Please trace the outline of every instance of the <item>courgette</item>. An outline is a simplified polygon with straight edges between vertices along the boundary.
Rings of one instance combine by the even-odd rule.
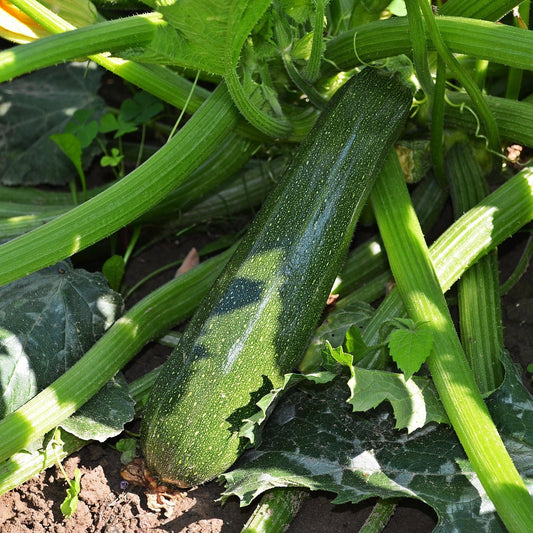
[[[349,245],[357,219],[387,153],[398,136],[410,108],[412,94],[404,84],[388,72],[366,68],[351,79],[335,94],[298,150],[211,291],[203,301],[151,390],[142,421],[141,444],[147,468],[163,482],[186,488],[215,478],[233,464],[247,444],[237,433],[243,421],[257,410],[256,402],[266,393],[281,384],[284,374],[292,370],[297,363],[319,318]]]

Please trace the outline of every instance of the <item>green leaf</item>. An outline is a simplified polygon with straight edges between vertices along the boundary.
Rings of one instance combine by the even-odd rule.
[[[120,459],[122,464],[127,464],[133,460],[137,455],[137,440],[133,438],[123,438],[116,442],[115,448],[121,453]]]
[[[126,423],[134,419],[135,411],[135,403],[131,397],[126,379],[119,374],[111,380],[92,398],[73,415],[62,422],[60,426],[73,435],[86,441],[95,440],[102,442],[121,433]]]
[[[111,155],[107,155],[103,156],[100,160],[100,165],[103,167],[108,167],[106,166],[114,167],[118,166],[124,158],[124,156],[118,148],[111,148]],[[112,266],[107,268],[112,268],[119,267],[118,260],[114,260],[112,257]],[[118,290],[117,286],[113,285],[112,286],[113,289]],[[116,271],[116,274],[119,274],[120,271]],[[106,272],[103,273],[108,277],[107,276]],[[120,278],[121,280],[122,276],[121,274]],[[117,281],[120,283],[120,280]]]
[[[114,322],[123,309],[120,295],[110,290],[102,274],[98,273],[93,274],[81,269],[74,269],[69,261],[64,261],[25,277],[0,288],[0,418],[12,412],[50,384],[79,359]]]
[[[353,367],[352,379],[350,383],[351,396],[348,401],[352,406],[354,411],[367,411],[378,406],[385,401],[390,402],[396,421],[395,428],[400,429],[406,429],[410,433],[432,421],[440,423],[447,423],[448,419],[431,380],[423,377],[416,377],[406,380],[403,374]]]
[[[62,513],[66,519],[70,518],[75,512],[77,510],[78,502],[78,497],[81,490],[81,474],[80,470],[76,468],[74,474],[74,480],[67,480],[69,484],[69,488],[67,490],[67,495],[60,507]]]
[[[111,288],[116,291],[119,291],[121,282],[124,275],[125,270],[125,266],[124,257],[120,255],[115,254],[107,259],[104,264],[102,268],[102,272],[106,278]]]
[[[78,139],[82,149],[88,148],[92,144],[98,133],[98,124],[96,120],[88,120],[93,116],[93,111],[90,109],[79,109],[73,113],[73,119],[66,124],[63,133],[73,133]]]
[[[347,401],[352,405],[354,411],[364,412],[377,407],[387,400],[392,406],[397,429],[407,429],[409,433],[423,426],[432,421],[440,423],[447,423],[448,419],[442,406],[432,382],[428,378],[418,377],[408,379],[402,374],[390,372],[360,368],[354,365],[354,357],[350,354],[343,351],[342,346],[334,349],[327,343],[331,356],[341,364],[349,368],[351,376],[347,383],[350,390],[350,396]]]
[[[164,108],[162,102],[154,96],[146,92],[138,92],[131,98],[126,99],[121,105],[119,119],[128,122],[139,125],[147,122],[159,114]]]
[[[155,0],[154,5],[169,24],[158,29],[153,40],[148,47],[136,56],[141,61],[170,64],[216,74],[222,76],[230,69],[235,68],[244,42],[271,2],[267,0],[209,0],[201,2],[194,0]]]
[[[312,490],[324,490],[336,494],[333,503],[357,502],[370,498],[406,497],[420,499],[434,508],[440,521],[433,533],[469,533],[473,531],[502,533],[506,531],[466,457],[453,429],[433,423],[411,433],[395,429],[392,413],[388,407],[383,405],[368,413],[354,413],[345,401],[345,385],[338,377],[332,385],[315,389],[309,387],[304,391],[293,389],[283,397],[265,425],[262,444],[257,449],[246,452],[234,469],[221,477],[227,482],[223,498],[236,494],[245,506],[264,491],[277,487],[306,487]],[[488,406],[515,463],[531,493],[533,489],[533,400],[520,381],[520,377],[514,370],[507,373],[502,389],[488,399]]]
[[[356,302],[345,308],[339,309],[334,313],[329,314],[323,323],[315,331],[306,350],[303,360],[306,370],[309,368],[318,368],[326,364],[325,368],[332,369],[324,359],[323,353],[325,342],[328,341],[332,347],[337,347],[343,344],[348,331],[351,327],[361,328],[365,326],[375,312],[374,308],[365,302]],[[356,335],[354,330],[352,337]]]
[[[59,134],[52,134],[50,138],[72,162],[77,171],[80,176],[83,175],[82,160],[82,147],[80,141],[77,136],[71,133],[63,133]]]
[[[312,16],[314,12],[314,4],[313,0],[289,0],[283,0],[279,3],[285,13],[291,17],[295,22],[299,24],[303,24],[309,20]]]
[[[369,348],[364,341],[362,337],[361,330],[356,326],[350,326],[346,333],[345,344],[346,350],[354,356],[356,360],[363,356],[367,353]]]
[[[104,102],[97,94],[102,72],[92,65],[74,63],[41,70],[0,86],[0,120],[2,124],[2,134],[0,138],[0,183],[7,185],[35,185],[40,184],[63,185],[69,182],[73,176],[72,164],[50,140],[52,134],[62,132],[76,110],[90,110],[95,120],[104,112]],[[94,146],[84,152],[83,163],[86,168],[99,148]]]
[[[117,119],[113,113],[109,112],[103,115],[100,120],[99,125],[99,131],[102,133],[109,133],[118,130],[119,125]]]
[[[420,323],[416,325],[411,319],[396,319],[395,322],[399,323],[401,327],[393,331],[390,336],[388,344],[391,356],[405,376],[406,381],[416,372],[417,372],[430,354],[433,344],[433,337],[431,329],[427,324]]]
[[[330,341],[326,341],[325,352],[331,356],[335,361],[344,366],[352,368],[353,364],[353,356],[349,353],[344,351],[343,346],[338,346],[334,349],[329,342]]]

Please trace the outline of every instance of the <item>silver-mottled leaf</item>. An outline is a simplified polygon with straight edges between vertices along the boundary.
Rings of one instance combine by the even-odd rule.
[[[76,362],[112,324],[122,311],[122,297],[111,290],[102,274],[88,272],[82,269],[74,269],[69,261],[63,261],[0,288],[0,418],[13,411],[55,380]]]
[[[236,494],[245,506],[261,493],[274,487],[290,486],[329,491],[335,494],[334,503],[357,502],[374,497],[404,497],[420,499],[434,508],[439,517],[438,533],[462,533],[479,532],[502,533],[506,531],[471,466],[454,432],[448,426],[432,423],[411,433],[395,429],[394,415],[386,404],[366,413],[353,413],[346,401],[346,384],[339,378],[334,384],[326,388],[288,391],[264,427],[262,445],[257,449],[246,452],[235,468],[222,476],[226,481],[225,497]],[[533,400],[510,365],[506,362],[507,372],[504,385],[487,402],[508,449],[529,490],[533,493]]]

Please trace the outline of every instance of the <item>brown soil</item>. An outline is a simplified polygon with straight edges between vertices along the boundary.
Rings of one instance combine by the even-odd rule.
[[[119,453],[108,444],[91,444],[66,460],[64,465],[68,475],[72,477],[75,467],[82,471],[80,500],[77,512],[67,521],[61,516],[60,505],[65,496],[66,484],[58,468],[52,468],[14,490],[0,497],[0,530],[5,533],[41,532],[76,533],[90,532],[123,533],[146,532],[228,533],[239,532],[251,513],[252,508],[240,508],[237,500],[231,500],[222,506],[217,501],[222,488],[213,482],[190,491],[177,504],[171,518],[148,510],[143,490],[132,485],[121,485]],[[330,503],[331,495],[326,493],[315,493],[306,500],[298,516],[289,529],[290,533],[336,532],[357,531],[371,511],[371,500],[355,505],[334,506]],[[533,288],[530,271],[504,299],[504,320],[507,346],[513,356],[524,368],[533,361]],[[385,533],[403,532],[424,533],[432,531],[436,524],[436,516],[430,508],[416,501],[405,501],[398,509],[386,528]],[[156,254],[153,250],[135,259],[129,270],[129,282],[139,279],[157,267],[184,256],[192,245],[201,246],[203,242],[188,237],[179,243],[161,243]],[[126,370],[127,379],[133,379],[164,360],[169,350],[152,344]],[[524,245],[524,237],[519,237],[503,248],[502,260],[503,280],[514,267]],[[143,292],[150,291],[173,275],[167,271],[143,288]],[[131,430],[135,431],[139,427],[133,423]]]

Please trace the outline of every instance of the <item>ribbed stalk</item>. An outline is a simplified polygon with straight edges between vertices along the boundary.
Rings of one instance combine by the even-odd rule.
[[[484,488],[494,504],[498,513],[511,533],[526,533],[530,531],[533,512],[533,501],[506,450],[480,394],[458,338],[416,216],[413,210],[396,154],[392,153],[386,162],[384,170],[373,190],[371,200],[399,292],[411,318],[416,322],[429,323],[433,336],[433,349],[427,363],[441,400],[456,433]]]
[[[66,32],[40,39],[36,41],[19,46],[15,46],[0,53],[0,82],[5,81],[35,70],[70,60],[112,50],[119,50],[129,47],[134,40],[139,46],[148,44],[155,35],[158,27],[166,24],[158,13],[153,13],[108,21],[81,28],[71,34]]]
[[[300,509],[301,505],[310,493],[306,490],[283,488],[276,488],[265,493],[262,497],[253,513],[240,533],[280,533],[285,532]]]
[[[73,435],[58,427],[59,435],[63,445],[55,445],[55,454],[51,448],[54,444],[49,444],[46,451],[39,450],[38,452],[29,453],[25,451],[15,454],[3,463],[0,464],[0,495],[5,493],[19,486],[46,469],[55,465],[57,460],[61,461],[73,453],[90,443]],[[150,387],[153,383],[161,367],[158,367],[135,381],[129,385],[130,393],[135,403],[136,415],[141,411],[144,399]]]
[[[150,294],[132,308],[119,319],[113,325],[81,359],[52,384],[16,411],[8,415],[0,421],[0,461],[3,461],[55,427],[74,412],[104,386],[125,364],[131,360],[146,343],[157,337],[178,322],[190,316],[200,301],[207,292],[229,258],[233,250],[233,248],[181,275]]]
[[[457,17],[437,16],[435,22],[444,42],[452,53],[463,54],[522,69],[533,70],[533,56],[531,52],[533,41],[532,32],[513,27],[480,20],[468,19]],[[361,64],[401,54],[412,54],[408,22],[405,16],[377,21],[345,32],[327,42],[325,57],[342,70],[348,70]],[[435,48],[426,34],[430,51]],[[323,75],[327,69],[325,64]]]
[[[153,207],[178,185],[214,151],[232,131],[239,118],[223,83],[176,135],[152,157],[124,178],[98,195],[45,225],[0,246],[0,285],[4,284],[68,257],[115,232]]]
[[[514,8],[517,4],[517,0],[492,0],[488,2],[485,0],[470,0],[466,2],[463,0],[448,0],[439,10],[440,15],[459,16],[469,18],[474,18],[492,21],[497,21]]]
[[[338,294],[342,298],[348,295],[358,286],[369,281],[375,277],[388,271],[388,264],[382,241],[379,236],[374,236],[350,251],[338,277],[340,281],[333,290],[333,294]],[[424,231],[428,231],[438,219],[448,195],[440,185],[429,176],[421,182],[414,190],[412,194],[412,201]]]
[[[497,189],[476,206],[468,211],[443,233],[430,247],[431,258],[443,292],[447,291],[461,276],[464,272],[478,260],[533,219],[533,169],[526,168]],[[362,332],[366,345],[374,345],[380,343],[380,331],[384,322],[393,317],[401,316],[404,312],[402,300],[397,289],[393,289],[379,307],[372,319]]]
[[[495,154],[500,154],[500,138],[498,125],[488,106],[478,86],[451,52],[448,46],[443,39],[431,7],[426,0],[419,0],[419,4],[425,23],[427,32],[435,49],[437,50],[439,57],[456,79],[469,95],[473,102],[480,121],[484,127],[488,142],[488,148]],[[497,157],[492,157],[492,171],[495,176],[501,169],[501,160]],[[439,64],[439,70],[442,70],[443,66]],[[444,86],[441,91],[444,96]]]
[[[482,394],[486,395],[495,390],[501,384],[503,377],[503,370],[500,360],[500,355],[503,348],[503,331],[499,279],[498,257],[496,249],[481,259],[463,274],[458,283],[458,301],[461,338],[465,353],[478,386]],[[488,193],[488,187],[480,171],[471,148],[465,143],[453,145],[447,154],[447,173],[454,209],[455,217],[459,216],[484,198]]]

